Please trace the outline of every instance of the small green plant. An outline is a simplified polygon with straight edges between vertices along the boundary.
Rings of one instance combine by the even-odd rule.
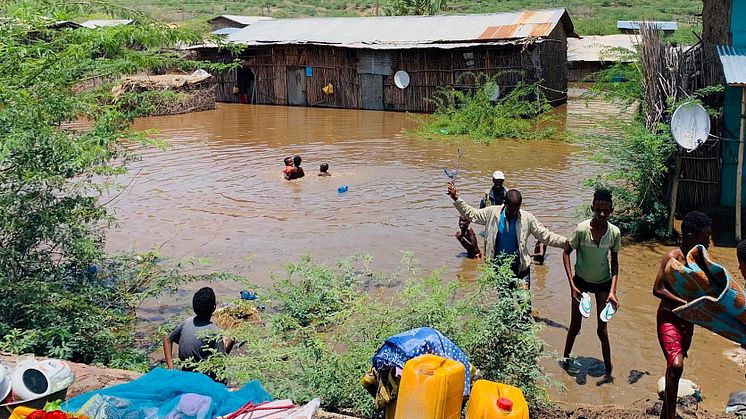
[[[413,328],[427,326],[436,328],[462,348],[485,378],[512,384],[522,388],[532,406],[548,401],[543,385],[547,383],[538,362],[543,355],[543,344],[538,335],[540,329],[530,315],[530,296],[514,279],[508,263],[500,269],[485,268],[475,283],[444,281],[438,271],[422,278],[411,255],[405,255],[400,271],[389,276],[371,273],[367,267],[368,258],[358,256],[342,261],[337,268],[316,264],[308,257],[286,266],[287,277],[277,282],[271,290],[263,325],[244,324],[230,334],[244,344],[237,355],[213,357],[198,368],[214,371],[221,377],[240,383],[258,378],[273,396],[303,402],[319,396],[325,408],[369,418],[376,417],[372,399],[358,382],[370,367],[370,359],[388,337]]]
[[[474,89],[462,90],[450,86],[441,88],[431,100],[437,107],[433,115],[421,118],[419,128],[413,133],[420,137],[435,138],[449,135],[466,136],[476,141],[488,143],[496,139],[539,139],[551,137],[555,132],[547,123],[552,119],[548,112],[552,108],[538,83],[528,83],[520,82],[505,94],[493,101],[492,95],[498,85],[497,76],[467,74],[461,77],[473,77],[476,81]]]

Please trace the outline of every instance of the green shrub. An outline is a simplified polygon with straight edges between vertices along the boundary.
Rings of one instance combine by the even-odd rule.
[[[141,368],[147,359],[134,346],[134,310],[143,299],[166,289],[171,281],[189,280],[189,275],[181,276],[176,265],[164,262],[155,255],[110,257],[104,251],[104,233],[112,219],[105,204],[98,198],[111,189],[111,178],[124,172],[129,158],[122,145],[126,141],[145,141],[144,134],[130,132],[129,125],[137,114],[114,102],[109,82],[128,72],[171,69],[192,69],[200,65],[163,50],[199,40],[195,34],[178,30],[103,1],[7,0],[0,3],[0,132],[0,337],[0,350],[37,353],[77,361]],[[83,13],[100,12],[138,19],[139,24],[95,29],[49,29],[57,19],[71,19]]]
[[[501,96],[494,103],[491,99],[491,95],[497,85],[498,76],[490,77],[483,74],[463,76],[476,78],[476,88],[468,90],[458,90],[451,86],[440,88],[432,100],[436,106],[436,110],[432,116],[420,118],[420,126],[413,133],[418,136],[430,138],[448,135],[467,136],[476,141],[488,143],[495,139],[511,138],[516,139],[533,139],[550,138],[556,131],[548,125],[551,117],[547,112],[552,108],[538,83],[530,84],[520,82],[508,92],[502,91]]]
[[[530,403],[534,405],[548,401],[543,386],[545,379],[539,366],[543,345],[538,335],[539,327],[530,315],[530,294],[519,287],[507,263],[501,270],[485,269],[474,283],[444,281],[438,271],[422,279],[411,256],[406,255],[401,269],[392,276],[375,275],[367,269],[367,258],[355,257],[341,262],[337,268],[315,264],[308,256],[286,267],[287,277],[278,281],[270,291],[263,325],[245,324],[230,333],[240,341],[246,342],[237,355],[214,357],[199,368],[216,371],[219,375],[238,383],[257,378],[275,398],[292,398],[299,403],[319,396],[325,408],[374,418],[372,399],[358,382],[370,366],[370,359],[389,336],[417,327],[429,326],[438,329],[463,349],[486,378],[513,384],[523,389]]]

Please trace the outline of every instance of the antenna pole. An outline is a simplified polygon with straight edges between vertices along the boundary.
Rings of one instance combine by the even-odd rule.
[[[746,128],[746,87],[741,87],[741,101],[740,124],[740,131],[738,155],[738,160],[736,186],[736,229],[735,234],[736,242],[740,242],[742,238],[741,234],[742,192],[743,158],[744,160],[744,135]]]
[[[669,206],[670,208],[668,224],[668,237],[671,237],[673,233],[675,216],[677,203],[678,190],[680,173],[681,169],[682,151],[681,147],[677,145],[676,157],[674,174],[671,191],[670,204]]]

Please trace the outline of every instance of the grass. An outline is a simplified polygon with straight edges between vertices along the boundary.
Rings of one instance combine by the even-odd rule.
[[[683,41],[693,40],[692,30],[701,26],[696,15],[702,12],[702,4],[701,0],[513,0],[452,0],[446,2],[446,9],[443,13],[486,13],[512,11],[524,9],[563,8],[568,9],[579,34],[596,35],[617,33],[616,20],[659,20],[679,22],[681,34],[676,36]],[[119,4],[137,9],[170,21],[179,21],[191,19],[204,19],[223,14],[256,15],[269,15],[276,18],[317,16],[364,16],[375,15],[377,2],[381,15],[388,0],[359,0],[355,1],[325,0],[118,0]]]

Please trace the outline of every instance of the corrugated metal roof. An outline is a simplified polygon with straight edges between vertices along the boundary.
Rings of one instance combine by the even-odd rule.
[[[238,28],[229,27],[225,28],[224,28],[213,31],[211,34],[216,35],[230,35],[240,30],[242,28]]]
[[[638,41],[635,35],[619,34],[614,35],[596,36],[584,36],[581,38],[568,38],[568,62],[607,62],[628,61],[621,49],[634,52]]]
[[[558,24],[563,24],[569,36],[575,36],[571,20],[564,9],[506,13],[465,15],[356,17],[286,19],[258,22],[230,35],[227,41],[247,45],[284,45],[313,44],[373,49],[431,48],[454,48],[482,44],[498,44],[521,43],[528,39],[540,41],[549,36]]]
[[[720,60],[723,66],[726,82],[729,85],[746,86],[746,47],[718,46],[717,48]]]
[[[650,21],[644,21],[645,23],[654,25],[658,30],[669,31],[675,31],[679,28],[677,22]],[[617,29],[634,30],[640,30],[640,25],[644,22],[642,21],[617,21]]]
[[[272,17],[264,16],[253,16],[231,15],[220,15],[207,21],[210,22],[222,18],[236,22],[246,26],[251,25],[259,21],[274,20]]]
[[[100,27],[108,27],[124,25],[128,25],[134,22],[133,20],[128,19],[124,20],[89,20],[80,24],[82,26],[90,29],[94,29]]]

